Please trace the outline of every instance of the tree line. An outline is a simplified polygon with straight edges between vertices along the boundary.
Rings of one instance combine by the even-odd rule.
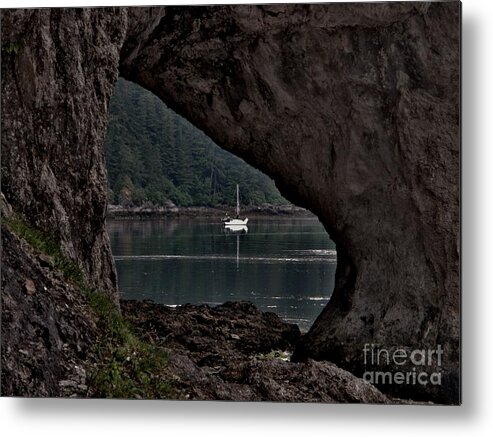
[[[288,203],[279,193],[272,180],[237,157],[219,147],[201,131],[167,107],[162,101],[151,93],[137,85],[123,79],[119,79],[110,103],[110,119],[105,141],[105,150],[109,184],[108,191],[110,203],[131,206],[138,206],[144,204],[165,205],[171,202],[179,206],[209,206],[230,205],[236,203],[236,184],[240,184],[241,194],[240,202],[245,205],[277,204]]]

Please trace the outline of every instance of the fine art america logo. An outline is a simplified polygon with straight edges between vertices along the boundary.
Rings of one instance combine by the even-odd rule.
[[[363,379],[372,384],[401,384],[414,385],[418,384],[423,385],[441,385],[441,366],[443,350],[441,345],[437,345],[436,349],[422,349],[408,350],[401,347],[389,349],[379,347],[379,345],[371,344],[365,344],[363,351],[365,368],[389,368],[393,370],[389,371],[375,370],[367,370],[363,375]]]

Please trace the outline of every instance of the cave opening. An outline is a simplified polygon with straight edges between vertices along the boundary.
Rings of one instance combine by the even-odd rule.
[[[157,96],[134,83],[121,78],[117,82],[110,104],[109,120],[105,142],[105,154],[108,177],[108,217],[107,226],[117,270],[120,294],[123,299],[151,300],[171,306],[188,303],[217,305],[229,301],[248,300],[264,311],[275,312],[285,320],[299,325],[302,331],[307,331],[327,303],[333,290],[336,265],[335,245],[317,218],[306,210],[296,207],[283,198],[270,178],[235,155],[219,147],[200,130],[166,106]],[[221,223],[221,215],[234,214],[237,184],[242,214],[249,217],[248,227],[232,230]]]

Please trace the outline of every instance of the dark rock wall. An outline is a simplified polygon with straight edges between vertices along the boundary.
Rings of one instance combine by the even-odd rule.
[[[7,227],[2,226],[1,231],[2,253],[1,266],[2,270],[1,365],[1,396],[50,397],[84,395],[87,390],[85,369],[90,349],[98,336],[94,316],[90,313],[85,297],[81,295],[80,290],[69,284],[55,271],[49,265],[49,261],[35,253],[28,245],[10,232]]]
[[[2,190],[14,209],[22,213],[34,224],[59,240],[66,255],[75,260],[85,269],[93,285],[114,294],[116,277],[105,227],[106,192],[106,173],[102,144],[106,128],[108,104],[118,73],[119,52],[126,30],[126,11],[122,9],[35,9],[29,10],[2,10],[2,147],[1,152]]]
[[[434,348],[440,343],[444,349],[442,386],[407,392],[399,385],[397,393],[449,402],[458,402],[459,324],[459,84],[460,2],[245,6],[7,11],[2,16],[2,49],[7,41],[21,44],[17,53],[2,54],[2,189],[10,202],[44,229],[57,232],[67,254],[80,261],[95,283],[112,289],[115,279],[104,223],[106,200],[102,146],[108,103],[119,65],[121,75],[146,87],[224,147],[273,177],[285,197],[317,214],[338,247],[338,265],[334,295],[296,353],[297,358],[329,359],[357,374],[364,370],[362,350],[365,343],[377,343],[384,347]]]
[[[122,50],[120,73],[150,90],[212,137],[217,143],[272,176],[285,197],[317,214],[338,247],[338,267],[334,295],[297,352],[297,358],[329,359],[356,373],[363,373],[363,344],[376,343],[388,349],[400,346],[434,350],[439,343],[445,351],[442,366],[444,382],[441,387],[411,387],[412,394],[449,402],[458,400],[459,272],[458,242],[459,220],[459,79],[460,3],[426,3],[297,5],[132,9],[128,36]]]

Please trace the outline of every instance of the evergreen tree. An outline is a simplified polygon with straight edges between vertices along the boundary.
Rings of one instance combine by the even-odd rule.
[[[108,189],[110,202],[129,205],[140,205],[146,201],[159,206],[171,201],[180,206],[214,206],[227,204],[231,205],[236,203],[236,183],[241,185],[241,203],[247,205],[259,205],[265,203],[279,204],[288,202],[281,197],[272,180],[237,157],[218,147],[202,132],[169,109],[155,95],[132,83],[119,78],[110,105],[110,119],[105,141],[105,150],[108,173]]]

